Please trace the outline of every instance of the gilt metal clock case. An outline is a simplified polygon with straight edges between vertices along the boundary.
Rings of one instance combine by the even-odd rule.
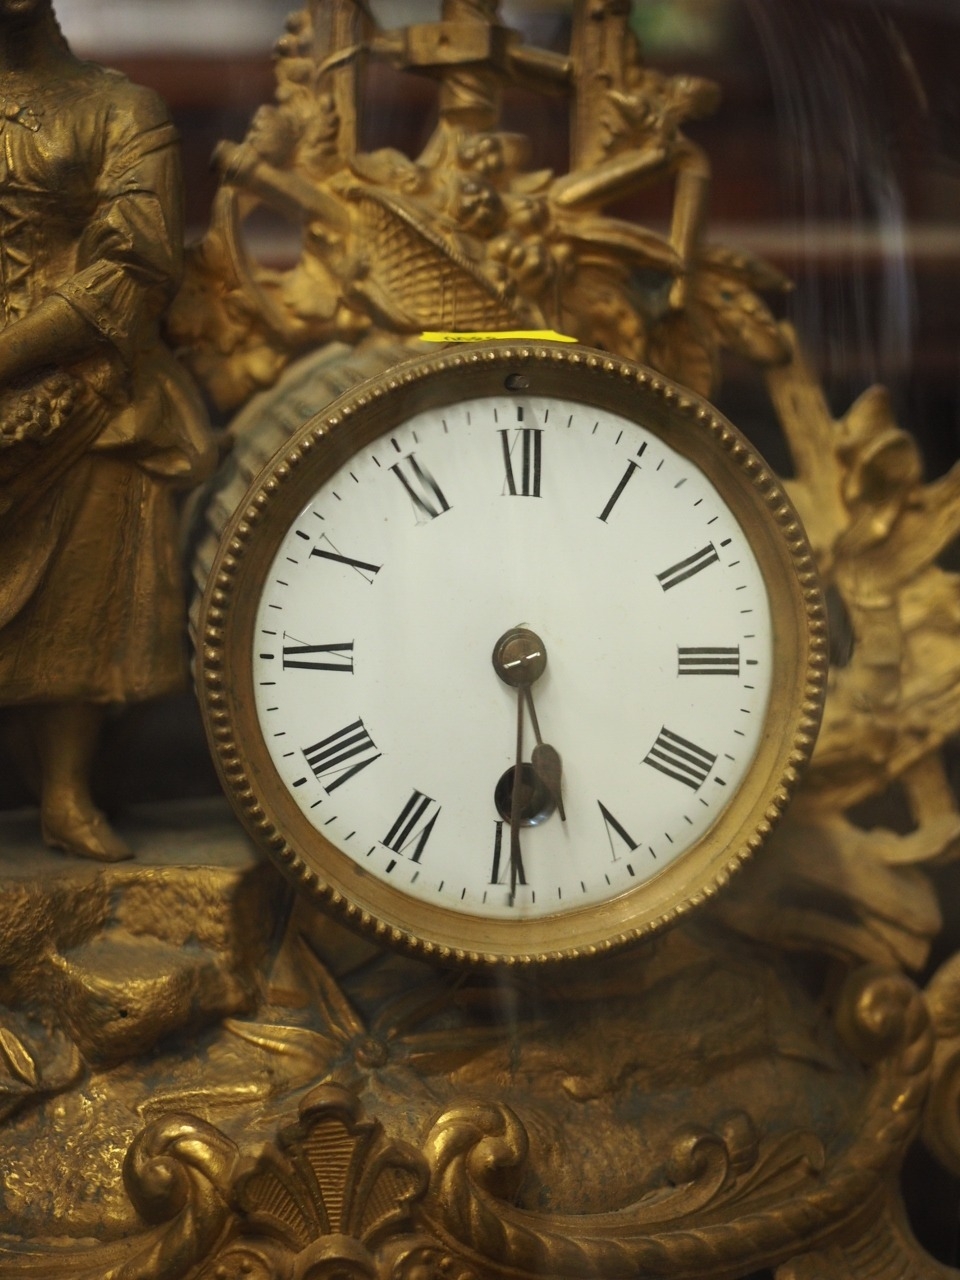
[[[343,921],[378,939],[443,962],[525,963],[598,954],[662,927],[714,894],[770,834],[812,749],[822,704],[826,659],[822,601],[806,538],[779,482],[740,434],[707,403],[650,370],[579,347],[499,342],[417,358],[355,387],[303,426],[262,471],[222,534],[199,616],[198,679],[206,722],[227,793],[252,836],[298,885]]]

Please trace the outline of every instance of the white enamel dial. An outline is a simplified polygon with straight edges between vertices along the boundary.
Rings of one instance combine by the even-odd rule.
[[[655,432],[610,410],[543,394],[504,392],[416,412],[352,454],[291,521],[264,577],[252,629],[252,677],[258,726],[277,777],[308,823],[364,873],[412,899],[478,918],[535,920],[611,900],[660,875],[713,827],[748,775],[763,738],[774,679],[774,625],[763,573],[743,528],[707,474]],[[510,684],[508,665],[492,661],[498,640],[520,627],[522,645],[545,652],[545,666],[533,683]]]

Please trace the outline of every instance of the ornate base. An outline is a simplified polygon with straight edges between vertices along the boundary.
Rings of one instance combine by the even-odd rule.
[[[259,973],[287,892],[274,871],[257,857],[221,800],[145,807],[120,828],[136,852],[136,861],[106,866],[52,853],[40,846],[35,812],[0,818],[0,916],[5,922],[0,948],[0,1116],[8,1121],[0,1133],[0,1161],[4,1170],[0,1231],[21,1234],[102,1236],[136,1228],[138,1221],[124,1193],[119,1170],[124,1151],[149,1117],[164,1112],[163,1091],[176,1085],[175,1057],[196,1077],[195,1052],[225,1016],[251,1012],[260,1000]],[[189,1051],[164,1059],[158,1047],[175,1035],[188,1038]]]
[[[292,1280],[336,1273],[370,1277],[638,1275],[735,1276],[789,1262],[785,1277],[938,1274],[902,1224],[895,1177],[925,1094],[932,1042],[923,1000],[903,978],[863,969],[846,990],[836,1030],[780,962],[707,922],[676,930],[644,949],[560,978],[450,975],[372,948],[299,907],[276,956],[269,943],[286,898],[270,870],[254,859],[223,807],[212,804],[141,813],[129,832],[142,861],[103,869],[32,850],[26,819],[5,819],[0,895],[11,926],[3,941],[3,1102],[0,1277],[168,1280],[242,1276]]]

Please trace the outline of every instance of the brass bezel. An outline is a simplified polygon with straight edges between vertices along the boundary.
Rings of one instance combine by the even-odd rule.
[[[812,751],[822,710],[828,661],[825,613],[815,564],[800,522],[776,477],[741,434],[704,400],[651,370],[578,346],[493,342],[413,359],[350,390],[304,425],[259,474],[222,535],[199,612],[197,682],[208,735],[225,789],[248,832],[295,883],[342,922],[377,940],[439,963],[520,964],[578,958],[611,950],[664,927],[713,895],[763,842],[782,813]],[[774,677],[763,737],[753,767],[721,815],[700,841],[651,880],[612,899],[558,916],[516,921],[469,916],[411,898],[366,873],[313,829],[275,772],[256,719],[252,675],[252,627],[265,575],[290,524],[320,486],[359,448],[423,409],[504,391],[504,379],[515,372],[524,375],[526,395],[551,394],[602,407],[639,422],[699,466],[731,507],[747,534],[769,590],[774,628]]]

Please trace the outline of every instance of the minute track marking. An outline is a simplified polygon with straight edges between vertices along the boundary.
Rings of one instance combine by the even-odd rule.
[[[638,460],[642,458],[647,448],[646,442],[642,442],[636,454],[636,460],[632,459],[628,462],[627,468],[602,511],[599,518],[605,524],[613,510],[636,471],[640,469],[640,464]]]

